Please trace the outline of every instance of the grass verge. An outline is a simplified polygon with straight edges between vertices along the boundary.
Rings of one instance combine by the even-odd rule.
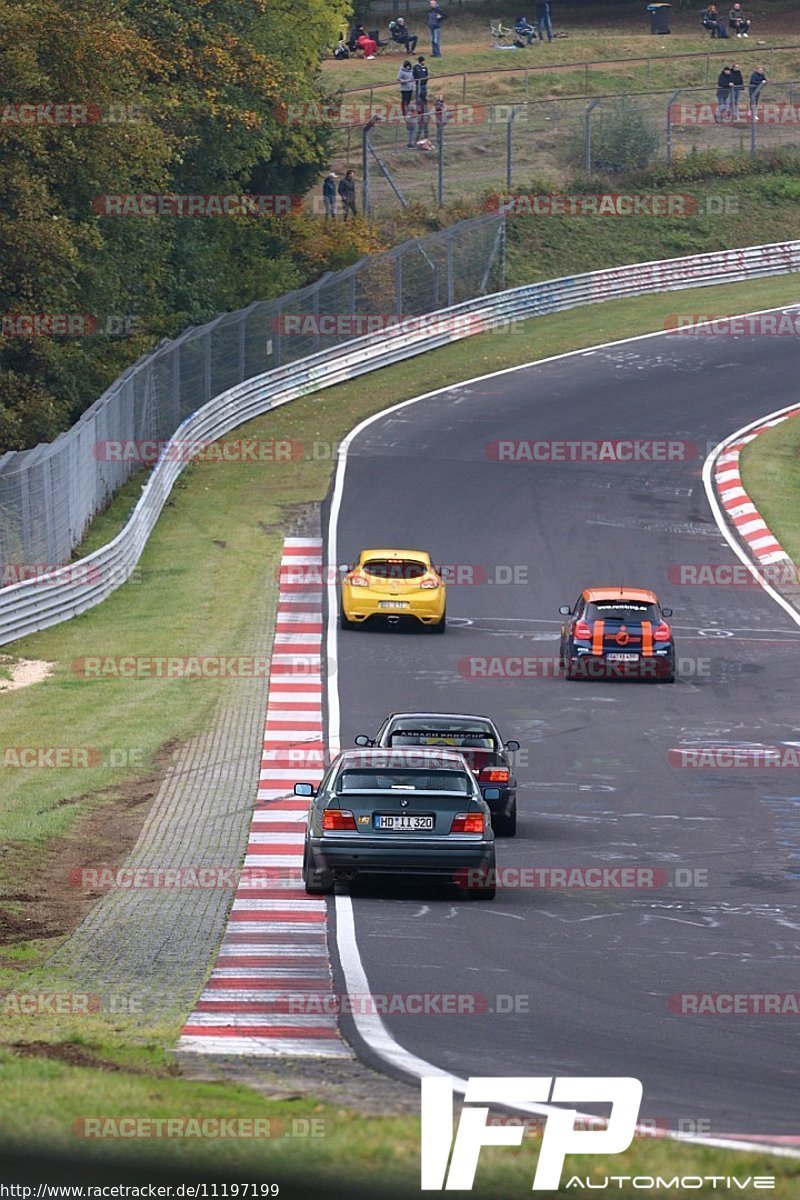
[[[791,419],[765,432],[745,447],[740,459],[741,473],[745,488],[770,529],[794,562],[800,562],[800,421]]]
[[[0,1068],[4,1080],[2,1112],[4,1142],[24,1147],[48,1146],[48,1153],[81,1154],[108,1166],[134,1163],[139,1171],[162,1168],[232,1178],[253,1175],[291,1187],[293,1173],[343,1191],[345,1185],[374,1185],[378,1179],[384,1194],[419,1194],[419,1119],[412,1117],[362,1117],[348,1109],[300,1097],[270,1101],[242,1085],[197,1082],[174,1077],[155,1068],[137,1073],[66,1065],[48,1058],[26,1058],[0,1050]],[[757,1175],[776,1177],[775,1200],[785,1200],[797,1194],[800,1162],[774,1158],[765,1153],[742,1154],[641,1138],[623,1155],[567,1158],[559,1194],[576,1194],[565,1186],[573,1175],[598,1181],[607,1176],[737,1176],[740,1180]],[[519,1148],[487,1149],[481,1155],[473,1194],[480,1197],[529,1193],[541,1139],[527,1134]],[[225,1137],[189,1136],[158,1140],[152,1136],[85,1137],[86,1128],[111,1133],[118,1118],[190,1118],[202,1123],[232,1118],[253,1122],[260,1136]],[[643,1195],[641,1181],[637,1187],[612,1185],[614,1194],[624,1200]],[[711,1186],[699,1188],[692,1184],[691,1196],[719,1195]],[[86,1119],[101,1119],[102,1125],[86,1126]]]

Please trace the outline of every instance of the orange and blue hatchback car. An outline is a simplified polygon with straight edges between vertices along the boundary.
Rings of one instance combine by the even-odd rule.
[[[403,622],[421,625],[436,633],[444,633],[446,628],[446,587],[427,552],[397,549],[372,549],[362,551],[353,567],[344,575],[341,588],[340,627],[349,630],[375,618],[393,625]]]
[[[670,683],[675,681],[676,655],[672,629],[666,619],[672,616],[671,608],[662,608],[655,593],[650,590],[616,585],[584,589],[573,606],[561,606],[559,612],[568,619],[562,624],[560,651],[561,666],[566,678],[623,677],[648,678]]]

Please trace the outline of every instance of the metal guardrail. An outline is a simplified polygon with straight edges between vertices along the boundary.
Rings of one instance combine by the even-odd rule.
[[[243,423],[285,403],[449,343],[517,321],[611,299],[703,286],[800,271],[800,240],[632,265],[532,284],[469,301],[421,317],[414,328],[354,340],[255,377],[218,395],[181,423],[156,464],[125,527],[114,540],[83,559],[45,575],[0,590],[0,645],[67,619],[98,604],[130,577],[174,484],[186,464],[185,446],[196,444],[198,451]],[[180,446],[181,453],[170,453],[170,446]]]

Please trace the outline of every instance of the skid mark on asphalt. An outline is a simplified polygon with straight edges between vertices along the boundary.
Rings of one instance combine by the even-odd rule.
[[[353,1057],[338,1035],[336,1009],[328,950],[326,902],[307,896],[301,879],[302,849],[308,801],[294,797],[290,790],[294,781],[318,782],[323,772],[321,645],[322,640],[321,539],[291,538],[285,541],[280,573],[280,594],[272,656],[259,786],[243,870],[215,967],[183,1030],[178,1049],[199,1053],[256,1056]]]

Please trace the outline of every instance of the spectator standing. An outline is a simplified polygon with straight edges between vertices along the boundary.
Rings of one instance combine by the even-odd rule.
[[[418,35],[410,33],[406,25],[403,17],[398,17],[397,19],[389,22],[389,32],[392,40],[404,46],[408,53],[413,54],[416,49],[418,40]]]
[[[424,103],[427,103],[427,93],[429,78],[429,71],[425,62],[425,56],[419,56],[416,64],[414,65],[412,73],[415,85],[415,101]]]
[[[515,33],[518,39],[527,38],[527,45],[532,45],[535,37],[536,32],[535,27],[528,22],[525,16],[521,15],[517,17],[515,24]]]
[[[430,148],[429,137],[429,124],[430,112],[426,95],[425,99],[420,99],[417,103],[417,114],[418,118],[417,133],[417,145],[423,144],[423,148]]]
[[[717,87],[717,91],[718,109],[716,119],[718,123],[722,121],[725,114],[730,114],[733,85],[731,75],[732,75],[731,66],[726,66],[721,72],[718,78]]]
[[[357,212],[355,194],[356,196],[356,188],[353,169],[348,169],[344,178],[341,179],[338,186],[338,194],[343,203],[343,214],[345,222],[348,219],[348,215],[356,216]]]
[[[546,30],[548,43],[553,41],[553,32],[551,18],[551,9],[550,0],[535,0],[535,9],[538,33],[538,38],[540,42],[544,42],[544,33]]]
[[[734,63],[731,67],[732,99],[733,115],[733,121],[739,121],[739,102],[743,87],[743,76],[738,64]]]
[[[326,220],[328,218],[335,219],[336,215],[337,198],[336,183],[337,175],[330,171],[323,182],[323,200]]]
[[[751,21],[746,16],[739,3],[735,3],[729,13],[729,27],[735,32],[737,37],[741,37],[748,38]]]
[[[750,76],[749,83],[749,95],[751,116],[754,122],[758,121],[757,111],[763,87],[768,81],[763,66],[757,66]]]
[[[401,113],[405,116],[414,91],[414,78],[412,66],[410,60],[405,60],[398,71],[397,80],[400,85]]]
[[[440,43],[441,26],[446,17],[437,0],[430,0],[430,7],[427,20],[431,36],[432,54],[434,58],[442,57]]]

